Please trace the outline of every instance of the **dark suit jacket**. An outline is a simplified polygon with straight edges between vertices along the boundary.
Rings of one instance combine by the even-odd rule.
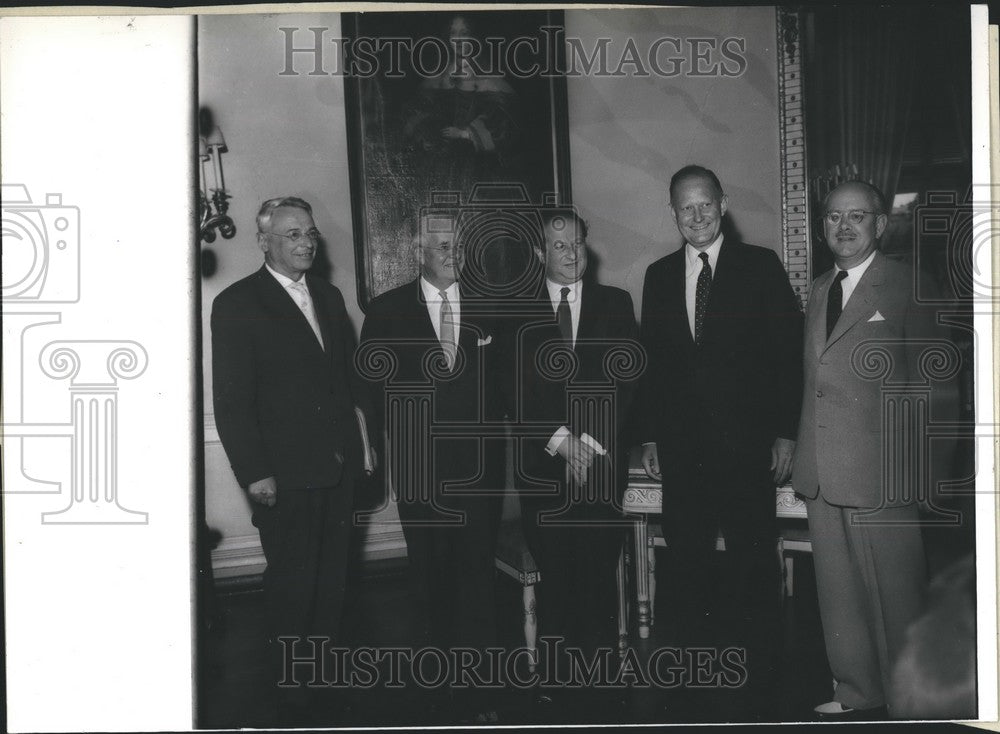
[[[435,491],[440,491],[441,481],[458,480],[495,489],[503,489],[495,472],[498,468],[492,455],[503,446],[499,440],[490,443],[491,452],[481,456],[478,430],[486,421],[502,425],[502,409],[497,398],[496,357],[499,346],[489,315],[478,313],[474,302],[462,294],[457,356],[454,370],[449,374],[443,365],[444,357],[426,306],[418,279],[376,297],[369,307],[362,330],[360,363],[369,365],[365,379],[369,382],[380,434],[387,424],[385,396],[388,388],[406,394],[429,392],[431,399],[430,425],[444,429],[452,427],[468,436],[433,440],[435,467]],[[389,437],[399,450],[403,441],[418,447],[428,436],[399,435]],[[387,375],[380,372],[377,365],[382,361],[379,351],[391,355],[392,373]]]
[[[648,266],[643,293],[641,332],[648,359],[642,399],[643,441],[656,441],[665,482],[675,475],[670,466],[681,464],[710,442],[710,455],[724,467],[735,471],[770,460],[770,448],[777,436],[795,440],[801,399],[802,313],[781,262],[772,250],[724,239],[716,266],[704,323],[702,345],[696,345],[690,331],[685,298],[685,258],[684,247]]]
[[[521,320],[511,337],[517,357],[516,383],[513,401],[520,429],[535,435],[521,440],[521,466],[528,479],[558,481],[561,493],[565,491],[566,462],[560,455],[551,456],[544,450],[550,438],[560,426],[565,426],[579,438],[585,431],[611,453],[612,469],[621,484],[621,470],[625,468],[627,448],[620,439],[641,366],[632,298],[626,291],[585,280],[582,284],[579,322],[572,358],[566,355],[557,322],[543,281],[537,297],[540,309],[535,316]],[[613,397],[613,413],[603,413],[592,399],[610,392]],[[573,392],[583,398],[579,410],[571,410],[570,396]],[[549,503],[558,506],[562,499],[552,497]]]
[[[370,413],[363,387],[353,367],[354,336],[339,289],[307,273],[306,278],[326,348],[322,348],[304,315],[276,279],[264,268],[226,288],[214,301],[211,319],[213,354],[213,388],[216,425],[237,479],[242,486],[275,475],[279,488],[336,487],[345,471],[356,477],[362,470],[362,445],[354,408],[356,404]]]

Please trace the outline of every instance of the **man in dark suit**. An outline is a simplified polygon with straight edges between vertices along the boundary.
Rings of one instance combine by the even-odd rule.
[[[419,269],[419,278],[377,297],[369,306],[362,330],[359,363],[369,365],[368,375],[386,442],[386,481],[394,493],[407,548],[409,592],[411,596],[415,646],[430,644],[445,650],[459,646],[481,649],[496,644],[494,585],[495,552],[503,490],[502,408],[495,396],[498,343],[494,338],[490,315],[477,306],[459,281],[465,253],[452,221],[423,215],[412,245]],[[493,440],[483,436],[488,423],[493,425]],[[378,363],[389,368],[380,372]]]
[[[362,472],[363,443],[354,406],[366,406],[365,388],[353,368],[354,338],[339,289],[307,272],[313,262],[320,238],[308,203],[292,196],[265,201],[257,215],[258,241],[266,262],[258,271],[226,288],[214,301],[211,319],[215,416],[219,434],[239,484],[247,489],[267,564],[263,584],[270,640],[285,636],[302,639],[309,634],[339,642],[355,482]]]
[[[534,251],[545,272],[538,291],[536,313],[520,322],[512,334],[518,379],[515,398],[521,475],[520,496],[525,537],[542,578],[535,591],[540,635],[564,637],[566,647],[580,648],[589,658],[598,647],[613,648],[617,638],[616,567],[624,535],[621,501],[627,467],[627,448],[620,439],[634,384],[642,364],[632,300],[627,292],[584,278],[588,266],[587,224],[572,209],[540,209],[541,233]]]
[[[769,649],[774,646],[779,583],[776,544],[775,486],[788,480],[800,406],[802,319],[799,305],[780,260],[772,249],[751,246],[723,236],[722,225],[729,202],[715,173],[694,164],[680,169],[669,182],[670,212],[684,241],[681,249],[653,263],[647,270],[643,292],[641,340],[649,356],[642,400],[644,441],[642,460],[646,473],[663,482],[663,528],[670,554],[659,588],[669,590],[679,639],[688,644],[720,644],[719,613],[735,616],[724,626],[736,635],[729,640],[746,648],[751,675],[770,672]],[[719,529],[725,537],[725,575],[721,580],[714,572],[713,554]],[[727,594],[723,603],[712,603],[719,591]]]
[[[904,646],[907,626],[922,614],[926,585],[926,564],[917,503],[933,490],[933,479],[949,469],[952,442],[934,440],[927,455],[919,448],[926,429],[915,421],[920,414],[937,422],[955,420],[959,408],[955,380],[959,359],[946,330],[937,325],[933,308],[916,300],[913,265],[889,259],[876,249],[889,217],[881,191],[864,182],[847,182],[834,189],[823,202],[824,234],[836,265],[814,281],[807,308],[804,351],[805,379],[799,435],[794,461],[793,484],[806,499],[821,615],[829,662],[837,684],[832,701],[815,708],[824,717],[861,718],[892,714],[890,676]]]

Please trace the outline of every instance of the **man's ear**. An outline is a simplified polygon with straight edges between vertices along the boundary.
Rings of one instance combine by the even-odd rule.
[[[264,233],[258,232],[257,235],[257,239],[258,245],[262,252],[266,254],[269,250],[267,238]]]
[[[723,195],[720,201],[720,212],[723,217],[726,213],[728,208],[728,195],[724,194]]]
[[[535,254],[539,262],[544,266],[545,264],[545,260],[544,249],[537,247],[533,247],[533,251]]]
[[[668,208],[671,214],[672,218],[675,223],[677,222],[677,213],[673,206],[672,206],[671,202],[668,201]]]
[[[888,224],[888,216],[883,213],[877,215],[875,221],[875,227],[876,239],[880,239]]]

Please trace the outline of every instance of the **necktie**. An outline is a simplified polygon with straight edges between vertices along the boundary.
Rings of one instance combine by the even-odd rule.
[[[324,346],[320,328],[314,310],[308,288],[304,280],[294,281],[288,286],[291,291],[296,304],[299,306],[322,347]]]
[[[826,327],[827,339],[829,339],[842,312],[842,303],[843,297],[842,280],[847,277],[847,271],[839,270],[828,292]]]
[[[697,280],[696,288],[695,307],[695,342],[700,345],[703,332],[703,325],[712,282],[712,272],[707,253],[702,252],[698,255],[703,264]]]
[[[568,301],[569,287],[564,287],[560,289],[561,297],[557,309],[557,320],[562,339],[566,342],[572,344],[572,317]]]
[[[442,303],[440,315],[440,341],[445,354],[447,364],[449,371],[453,369],[457,350],[455,335],[455,325],[453,317],[453,312],[445,291],[443,290],[439,292],[442,298]]]

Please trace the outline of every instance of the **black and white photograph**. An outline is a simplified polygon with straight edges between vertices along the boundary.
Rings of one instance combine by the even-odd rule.
[[[997,720],[995,391],[997,234],[996,54],[985,5],[930,4],[499,9],[487,5],[372,8],[233,7],[173,14],[4,13],[0,25],[3,192],[3,522],[7,727],[10,731],[292,729],[984,722]]]

